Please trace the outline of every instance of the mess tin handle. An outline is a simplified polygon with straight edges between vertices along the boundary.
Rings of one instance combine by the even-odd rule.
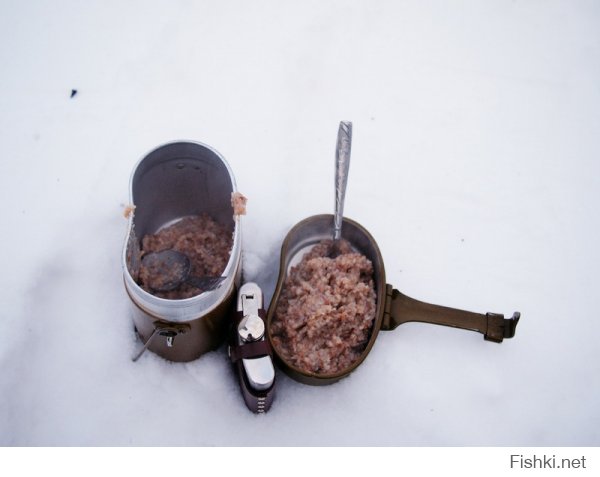
[[[388,284],[386,288],[386,300],[383,321],[381,330],[393,330],[401,324],[408,322],[419,322],[443,325],[480,332],[484,335],[484,339],[499,343],[505,338],[514,338],[517,324],[520,318],[520,312],[515,312],[511,318],[506,318],[501,314],[490,313],[482,314],[426,303],[410,298]]]

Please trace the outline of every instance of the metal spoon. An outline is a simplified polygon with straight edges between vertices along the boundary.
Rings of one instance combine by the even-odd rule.
[[[213,277],[209,276],[205,277],[196,277],[190,275],[191,269],[191,263],[189,258],[184,254],[175,250],[170,249],[157,252],[152,252],[144,255],[141,262],[142,266],[148,270],[148,278],[145,284],[154,291],[165,292],[173,290],[179,287],[182,283],[187,283],[204,291],[210,291],[217,287],[226,277]]]
[[[333,242],[330,255],[333,259],[342,253],[340,248],[342,228],[344,203],[351,155],[352,129],[352,122],[346,121],[341,121],[339,127],[338,132],[335,163],[335,204],[334,225]]]

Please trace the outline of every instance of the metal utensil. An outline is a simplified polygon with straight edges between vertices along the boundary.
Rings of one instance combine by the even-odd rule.
[[[340,248],[340,244],[342,233],[343,213],[345,197],[351,154],[352,130],[352,122],[346,121],[341,121],[339,127],[338,132],[335,161],[335,203],[334,226],[332,250],[330,256],[334,258],[341,254]]]
[[[163,292],[174,290],[184,283],[189,284],[204,291],[209,291],[215,289],[226,277],[221,276],[217,277],[210,276],[198,277],[190,275],[191,269],[191,260],[184,254],[173,249],[169,249],[158,252],[152,252],[147,254],[142,257],[142,266],[149,272],[146,284],[154,291]]]

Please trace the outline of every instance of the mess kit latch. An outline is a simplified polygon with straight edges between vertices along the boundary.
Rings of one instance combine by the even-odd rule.
[[[149,347],[157,335],[165,337],[167,347],[173,347],[174,345],[175,337],[180,334],[184,334],[190,330],[190,325],[186,324],[167,323],[159,321],[155,321],[154,324],[154,330],[142,348],[132,359],[135,363]]]
[[[261,414],[269,410],[274,397],[275,371],[272,358],[272,350],[266,336],[265,318],[266,314],[263,305],[263,292],[256,283],[248,282],[243,285],[238,292],[237,311],[234,315],[231,332],[229,351],[229,356],[238,378],[244,400],[249,410]]]

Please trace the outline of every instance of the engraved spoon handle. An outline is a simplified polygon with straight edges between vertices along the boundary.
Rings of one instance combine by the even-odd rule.
[[[334,240],[339,240],[341,236],[344,203],[351,155],[352,129],[352,123],[348,121],[341,121],[339,127],[337,141],[335,165],[335,204],[334,227]]]

